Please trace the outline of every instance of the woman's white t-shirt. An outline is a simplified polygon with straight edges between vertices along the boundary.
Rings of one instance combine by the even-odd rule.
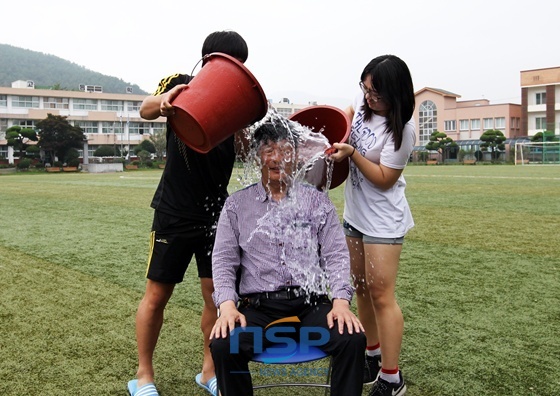
[[[345,192],[344,219],[353,227],[365,235],[383,238],[397,238],[402,237],[415,225],[412,216],[405,194],[406,183],[402,174],[394,185],[386,190],[380,188],[369,182],[350,159],[350,169],[348,178],[345,185]],[[400,149],[395,152],[392,134],[385,131],[386,118],[374,114],[369,121],[364,122],[364,113],[361,109],[363,102],[363,94],[359,94],[353,103],[354,115],[348,143],[355,147],[358,152],[373,163],[380,164],[393,169],[404,169],[412,152],[416,139],[414,122],[412,118],[404,127],[402,143]]]

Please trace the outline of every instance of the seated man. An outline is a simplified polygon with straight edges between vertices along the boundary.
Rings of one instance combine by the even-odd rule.
[[[326,194],[311,186],[295,182],[292,178],[297,142],[290,131],[287,120],[266,121],[254,131],[253,144],[261,171],[261,181],[232,194],[226,201],[219,219],[213,257],[214,302],[221,312],[211,332],[211,350],[216,369],[219,390],[222,396],[253,395],[252,381],[248,363],[256,352],[271,345],[266,329],[269,325],[278,322],[290,326],[296,321],[302,338],[304,333],[310,338],[309,342],[333,357],[331,395],[350,396],[362,394],[364,364],[365,338],[362,325],[349,308],[353,290],[350,281],[349,255],[341,225],[334,206]],[[317,329],[325,336],[317,338]]]

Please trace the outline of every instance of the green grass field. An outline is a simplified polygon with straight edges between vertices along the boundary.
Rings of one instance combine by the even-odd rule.
[[[468,166],[410,166],[406,169],[407,193],[416,224],[405,241],[397,290],[398,298],[405,317],[405,333],[401,363],[411,396],[446,395],[560,395],[560,167]],[[142,295],[152,211],[149,207],[161,170],[104,174],[21,174],[0,176],[0,395],[126,395],[126,382],[135,376],[136,362],[134,316]],[[201,306],[199,284],[191,267],[185,282],[178,286],[168,308],[165,323],[156,355],[157,384],[162,396],[207,394],[193,383],[202,359],[199,323]],[[256,393],[264,395],[320,395],[321,391],[295,388]],[[341,186],[328,194],[342,212],[343,195]],[[232,191],[240,187],[233,181]]]

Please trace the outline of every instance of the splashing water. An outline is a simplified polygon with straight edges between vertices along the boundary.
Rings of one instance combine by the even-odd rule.
[[[292,144],[297,147],[297,154],[296,167],[292,180],[312,185],[323,191],[328,192],[331,182],[334,163],[324,152],[331,146],[326,136],[319,131],[313,131],[307,127],[281,116],[273,107],[269,107],[267,114],[262,120],[243,131],[243,153],[238,154],[238,158],[243,164],[243,173],[237,177],[238,182],[244,187],[260,181],[261,175],[258,161],[257,148],[251,146],[254,131],[265,122],[281,123],[290,133]]]
[[[298,189],[305,187],[300,184],[310,184],[327,194],[332,177],[333,162],[324,152],[331,146],[325,136],[319,131],[315,132],[304,126],[280,115],[270,106],[267,114],[261,121],[244,130],[243,147],[247,150],[241,157],[244,171],[237,178],[242,188],[261,181],[261,165],[258,159],[257,148],[252,145],[254,131],[265,122],[280,123],[290,132],[290,140],[296,149],[297,156],[291,185],[292,193],[279,202],[271,202],[270,209],[258,222],[257,228],[251,233],[250,241],[255,233],[263,233],[282,246],[281,261],[285,263],[297,284],[309,293],[326,294],[328,290],[328,282],[327,275],[319,265],[320,261],[316,229],[324,224],[326,208],[322,207],[311,213],[305,209],[310,206],[304,202],[298,202]]]
[[[321,228],[325,221],[327,208],[325,204],[312,211],[308,210],[309,204],[301,201],[306,199],[307,194],[300,194],[297,190],[309,188],[301,184],[296,183],[291,188],[291,193],[279,202],[270,202],[269,209],[264,216],[257,221],[257,225],[249,237],[249,243],[256,234],[262,234],[282,247],[279,260],[285,264],[295,283],[299,285],[309,294],[328,294],[328,281],[327,274],[319,265],[321,259],[318,247],[317,229]]]

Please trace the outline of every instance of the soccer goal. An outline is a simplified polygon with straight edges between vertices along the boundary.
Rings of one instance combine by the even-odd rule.
[[[515,143],[515,165],[541,164],[560,164],[560,141],[553,142],[519,142]]]

